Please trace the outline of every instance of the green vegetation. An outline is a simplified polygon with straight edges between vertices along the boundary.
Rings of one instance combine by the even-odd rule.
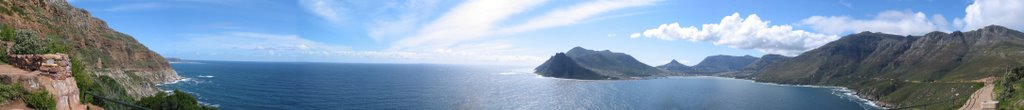
[[[45,48],[41,48],[39,47],[44,47],[44,41],[38,37],[38,36],[35,32],[31,31],[23,30],[18,30],[20,31],[16,31],[14,43],[15,43],[13,47],[12,48],[13,53],[16,54],[39,54],[48,52],[50,51]]]
[[[92,92],[90,91],[94,89],[93,82],[94,84],[93,79],[90,72],[86,71],[84,67],[79,60],[75,59],[72,59],[71,62],[72,72],[72,76],[75,80],[79,90],[80,96],[80,101],[83,103],[92,103],[93,97],[86,92]]]
[[[125,91],[126,89],[119,84],[113,78],[106,76],[100,76],[96,78],[95,82],[88,87],[84,87],[87,91],[84,93],[89,93],[104,97],[111,98],[118,101],[125,102],[132,102],[133,98]],[[95,105],[100,106],[106,109],[128,109],[127,107],[110,101],[102,100],[97,100],[97,98],[90,98],[89,102]]]
[[[1024,109],[1024,105],[1021,104],[1024,103],[1024,81],[1020,80],[1024,77],[1024,67],[1018,67],[1010,70],[1001,78],[996,80],[994,94],[998,94],[997,98],[999,102],[997,106],[999,109],[1008,110],[1017,110]]]
[[[47,48],[45,50],[47,51],[44,53],[66,53],[69,48],[69,47],[65,41],[61,39],[57,36],[54,36],[57,34],[47,34],[49,35],[46,40],[45,40],[47,44],[46,45]]]
[[[183,92],[179,90],[175,90],[172,94],[169,94],[162,92],[150,97],[143,98],[135,104],[145,107],[160,110],[216,110],[217,108],[209,106],[199,104],[193,96],[187,93]]]
[[[22,89],[20,85],[20,84],[15,83],[13,84],[0,84],[0,104],[6,103],[17,98],[22,96],[24,91]]]
[[[13,41],[15,37],[16,33],[14,29],[10,26],[6,26],[6,25],[1,28],[3,29],[0,29],[0,36],[2,36],[2,40],[5,41]]]
[[[24,100],[28,107],[39,110],[51,110],[55,109],[56,103],[52,96],[47,92],[45,91],[37,91],[39,92],[32,93],[26,96]]]

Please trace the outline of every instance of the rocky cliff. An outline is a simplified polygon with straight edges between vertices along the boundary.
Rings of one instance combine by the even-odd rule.
[[[46,39],[63,42],[68,49],[67,53],[74,59],[83,62],[83,66],[90,72],[86,73],[113,77],[122,85],[126,87],[131,95],[136,97],[150,95],[158,91],[155,85],[180,79],[175,72],[162,57],[138,42],[130,36],[116,31],[108,27],[105,22],[92,16],[85,10],[73,7],[63,0],[2,0],[0,4],[0,23],[17,29],[37,32]]]

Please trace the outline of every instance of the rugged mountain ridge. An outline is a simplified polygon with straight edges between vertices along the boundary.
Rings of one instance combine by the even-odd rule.
[[[673,60],[668,63],[663,65],[656,66],[656,68],[662,69],[667,71],[674,72],[678,74],[687,74],[690,72],[696,71],[695,70],[693,67],[682,64],[675,60]]]
[[[543,64],[537,67],[535,73],[546,76],[551,75],[556,75],[567,74],[566,71],[551,71],[563,67],[569,67],[562,69],[569,70],[575,70],[575,66],[571,65],[572,62],[584,68],[584,70],[591,71],[601,76],[609,77],[605,79],[635,79],[643,77],[664,76],[671,74],[669,72],[650,66],[640,62],[628,54],[613,52],[608,50],[600,51],[589,50],[581,47],[575,47],[564,54],[565,57],[562,57],[563,54],[557,54]],[[564,60],[567,57],[572,60]]]
[[[759,58],[747,55],[743,56],[718,55],[717,55],[707,57],[699,63],[692,67],[696,70],[692,74],[712,74],[717,73],[738,71],[742,69],[753,62],[759,59]]]
[[[562,78],[575,79],[589,79],[593,80],[606,79],[615,79],[614,77],[610,77],[597,73],[586,68],[580,65],[575,61],[571,58],[567,56],[563,53],[557,53],[553,56],[547,61],[540,66],[535,69],[537,73],[543,76],[550,77]]]
[[[111,77],[126,88],[127,92],[134,97],[147,96],[160,91],[155,85],[180,79],[164,58],[158,54],[150,50],[130,36],[116,31],[108,27],[105,22],[92,16],[85,10],[73,7],[63,0],[6,0],[0,2],[0,23],[16,29],[35,32],[45,39],[57,41],[68,49],[66,53],[70,55],[89,71],[87,74]]]
[[[977,84],[965,82],[995,75],[1006,70],[1010,66],[1018,66],[1024,64],[1024,34],[1018,31],[999,26],[989,26],[981,29],[965,32],[954,32],[950,33],[934,32],[921,36],[903,36],[880,33],[864,32],[847,36],[818,48],[804,53],[793,58],[768,65],[756,74],[754,79],[758,81],[792,84],[832,85],[849,87],[870,99],[880,100],[884,106],[903,106],[929,103],[933,101],[949,100],[950,97],[964,97],[977,89]],[[928,106],[934,109],[948,109],[944,107]]]

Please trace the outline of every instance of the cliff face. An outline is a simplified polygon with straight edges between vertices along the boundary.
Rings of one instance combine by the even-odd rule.
[[[560,57],[562,53],[557,54],[546,62],[546,63],[538,67],[536,72],[542,75],[549,74],[564,74],[562,73],[548,73],[541,70],[562,69],[576,70],[571,68],[560,68],[555,66],[554,64],[561,64],[552,62],[554,61],[571,61],[588,71],[591,71],[602,76],[611,77],[611,79],[632,79],[641,77],[660,76],[670,75],[668,71],[662,70],[642,63],[635,59],[631,56],[623,53],[612,52],[607,50],[601,51],[588,50],[581,47],[576,47],[563,54],[565,57]],[[566,56],[567,57],[572,60],[563,60]]]
[[[180,79],[176,73],[162,57],[138,42],[132,37],[109,28],[104,21],[94,18],[85,10],[73,7],[63,0],[5,0],[0,2],[0,23],[18,29],[35,31],[48,39],[61,41],[67,44],[68,50],[67,54],[71,55],[73,59],[80,61],[92,74],[109,76],[115,78],[123,86],[127,87],[132,96],[138,97],[150,95],[158,91],[155,85]]]
[[[930,101],[947,100],[956,94],[970,94],[978,87],[974,84],[964,82],[996,75],[1005,71],[1007,67],[1024,65],[1024,34],[1018,31],[999,26],[989,26],[982,29],[965,32],[956,32],[950,33],[934,32],[921,36],[902,36],[879,33],[872,33],[866,32],[849,35],[818,48],[804,53],[796,57],[769,65],[756,74],[756,80],[761,81],[796,84],[836,85],[849,87],[873,99],[890,102],[890,106],[921,104]],[[930,108],[934,109],[947,109],[945,108]]]

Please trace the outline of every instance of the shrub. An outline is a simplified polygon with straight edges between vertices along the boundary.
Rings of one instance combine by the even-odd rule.
[[[92,97],[91,95],[87,93],[92,91],[94,87],[93,85],[92,76],[87,72],[82,64],[78,59],[72,58],[71,61],[71,65],[72,69],[71,72],[72,76],[75,80],[80,92],[80,101],[83,103],[91,103],[92,101]]]
[[[179,90],[175,90],[175,91],[168,95],[167,93],[161,92],[153,96],[143,98],[137,102],[137,105],[153,109],[162,110],[216,110],[217,108],[209,106],[199,104],[197,100],[190,94],[183,92]]]
[[[49,34],[49,35],[45,41],[47,42],[46,47],[46,53],[65,53],[68,49],[67,43],[66,43],[60,38],[56,36],[51,36],[56,34]]]
[[[20,84],[15,83],[13,84],[0,84],[0,104],[5,103],[18,97],[21,97],[23,93],[22,94],[23,91],[20,85]]]
[[[49,52],[43,45],[43,40],[41,40],[35,32],[29,31],[17,31],[14,42],[15,42],[15,44],[12,49],[13,53],[18,54],[39,54]]]
[[[24,100],[27,105],[32,108],[39,110],[52,110],[56,108],[56,103],[54,99],[50,96],[48,92],[44,91],[40,91],[38,92],[32,93],[25,97]]]

